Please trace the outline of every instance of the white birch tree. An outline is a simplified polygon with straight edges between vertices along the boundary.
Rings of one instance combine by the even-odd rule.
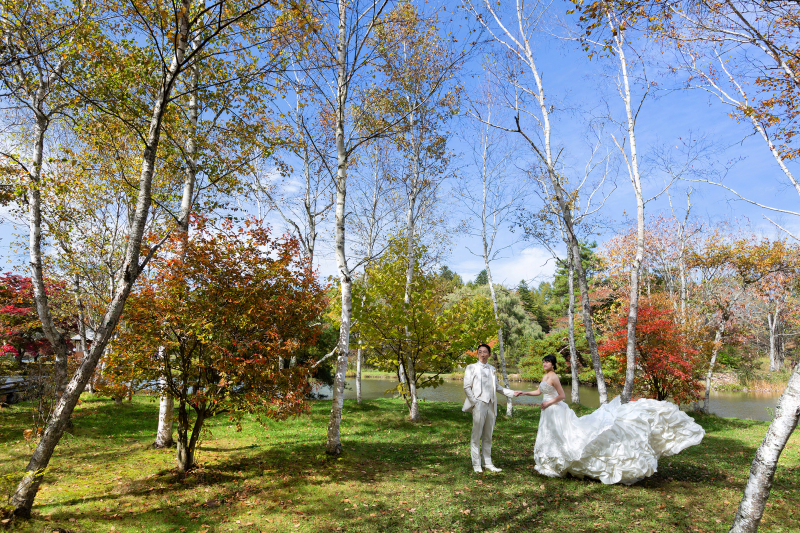
[[[367,268],[378,258],[388,245],[388,231],[396,205],[388,198],[397,194],[391,178],[394,168],[389,147],[389,140],[378,139],[365,146],[364,153],[366,164],[359,165],[354,184],[354,205],[350,222],[354,238],[355,253],[362,258],[363,271],[362,276],[363,289],[361,305],[363,306],[368,288]],[[357,403],[362,403],[361,371],[364,358],[362,339],[359,335],[356,356],[356,395]]]
[[[133,285],[150,258],[158,249],[160,243],[155,243],[143,255],[142,248],[153,201],[153,181],[165,117],[169,110],[176,84],[183,71],[196,60],[198,53],[224,33],[229,36],[246,17],[251,22],[267,23],[272,8],[265,2],[232,7],[227,11],[221,3],[209,8],[184,1],[177,5],[173,17],[166,19],[142,6],[140,17],[128,27],[128,36],[139,36],[143,45],[155,51],[160,60],[156,90],[151,95],[149,116],[142,118],[140,170],[136,182],[135,207],[130,214],[123,254],[113,298],[105,308],[103,318],[95,332],[94,341],[58,401],[11,501],[16,516],[28,517],[46,468],[69,420],[71,414],[113,334]],[[44,140],[47,130],[46,109],[53,103],[47,99],[58,82],[73,89],[85,81],[72,78],[64,63],[57,60],[48,62],[33,79],[36,87],[9,83],[17,89],[7,97],[28,103],[37,130],[33,150],[33,159],[30,165],[13,154],[2,154],[25,171],[29,218],[31,267],[38,313],[43,323],[52,323],[43,277],[42,229],[44,225],[41,200],[42,173],[44,169]],[[64,344],[63,334],[45,325],[46,336],[56,349]],[[114,108],[99,100],[92,100],[92,105],[104,112]],[[188,44],[199,34],[198,47],[190,51]],[[3,72],[3,78],[12,79],[14,70]],[[19,38],[21,48],[34,40]],[[64,54],[79,62],[81,55],[72,53]],[[80,44],[86,47],[94,42],[86,38]],[[122,55],[125,49],[115,49]],[[65,41],[65,45],[72,46],[72,42]],[[103,72],[100,68],[88,70]]]
[[[539,2],[527,5],[521,0],[508,10],[507,17],[504,7],[485,1],[468,1],[465,6],[491,36],[496,45],[515,62],[502,80],[514,92],[507,104],[515,115],[513,126],[497,124],[493,126],[520,135],[529,146],[544,170],[568,239],[568,252],[573,258],[581,294],[584,327],[589,345],[601,403],[606,403],[608,399],[592,323],[587,279],[580,258],[580,244],[573,213],[572,199],[567,192],[564,178],[560,171],[557,156],[561,151],[554,151],[552,120],[554,108],[546,91],[535,53],[536,38],[540,36],[539,25],[547,13],[547,6]],[[531,132],[526,124],[530,119],[535,125]],[[529,99],[533,102],[530,109],[524,106]]]
[[[509,223],[509,218],[525,197],[525,189],[514,180],[509,167],[513,164],[512,155],[516,148],[512,142],[503,148],[503,133],[491,126],[493,119],[492,112],[494,107],[491,88],[487,88],[481,98],[485,103],[486,110],[483,114],[486,120],[476,122],[472,138],[467,141],[473,143],[475,178],[465,181],[459,189],[459,193],[467,210],[470,214],[473,224],[467,233],[480,239],[480,252],[469,250],[472,254],[482,258],[487,277],[495,318],[500,326],[497,333],[498,339],[498,354],[504,386],[510,388],[505,354],[504,333],[498,310],[498,300],[492,276],[491,263],[515,243],[498,246],[497,241],[498,232]],[[505,413],[509,417],[513,416],[513,403],[509,398]]]
[[[800,365],[796,365],[775,410],[775,416],[761,444],[756,452],[742,498],[729,531],[733,533],[755,533],[758,529],[772,485],[780,456],[797,425],[800,417]]]
[[[315,42],[318,47],[309,54],[302,67],[316,95],[322,98],[322,105],[329,114],[335,135],[335,164],[329,165],[334,186],[334,244],[340,290],[341,306],[339,339],[335,351],[337,358],[333,389],[333,397],[327,432],[326,453],[338,456],[342,451],[340,431],[342,416],[344,388],[350,345],[350,335],[352,311],[352,272],[348,263],[348,250],[346,244],[346,201],[348,186],[348,169],[354,151],[365,142],[378,135],[371,132],[362,135],[353,127],[350,104],[351,98],[375,53],[369,46],[370,37],[390,0],[356,0],[352,2],[338,0],[334,2],[320,2],[314,5],[316,19],[321,21],[322,27]]]
[[[384,89],[375,88],[371,91],[379,114],[371,117],[378,123],[385,121],[396,122],[392,138],[404,167],[398,178],[405,193],[405,210],[404,232],[407,250],[406,290],[405,301],[409,305],[417,255],[414,243],[419,241],[418,221],[436,201],[439,189],[449,174],[450,151],[448,145],[450,124],[458,112],[460,90],[452,82],[457,72],[460,55],[453,52],[439,35],[438,22],[435,17],[425,17],[415,5],[407,1],[397,5],[376,31],[373,46],[380,51],[381,63],[376,69],[387,80]],[[403,366],[410,397],[410,420],[420,420],[413,359],[409,355]]]

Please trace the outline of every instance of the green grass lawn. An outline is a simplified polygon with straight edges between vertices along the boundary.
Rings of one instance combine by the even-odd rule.
[[[174,473],[174,450],[152,450],[158,404],[146,397],[136,397],[131,404],[87,397],[76,410],[73,429],[60,443],[35,504],[33,520],[13,523],[14,531],[48,533],[58,528],[76,532],[145,531],[168,532],[264,531],[439,532],[481,531],[628,532],[727,531],[739,501],[753,455],[767,429],[767,423],[710,416],[695,416],[708,433],[702,443],[662,462],[656,475],[634,486],[608,486],[589,480],[543,478],[534,471],[532,454],[539,412],[531,407],[517,408],[513,419],[499,418],[494,437],[493,458],[503,473],[475,476],[471,470],[468,447],[471,419],[457,404],[422,402],[423,423],[408,423],[402,400],[372,400],[360,406],[346,401],[342,429],[345,454],[333,459],[323,453],[330,402],[315,402],[309,415],[263,427],[247,418],[240,433],[224,415],[210,421],[198,455],[199,468],[182,481]],[[761,531],[800,532],[799,437],[794,435],[781,459]],[[21,435],[30,419],[26,406],[0,410],[0,474],[23,469],[32,450]]]

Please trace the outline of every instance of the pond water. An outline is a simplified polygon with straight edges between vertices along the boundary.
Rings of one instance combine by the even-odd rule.
[[[773,412],[781,393],[717,392],[712,392],[710,399],[710,411],[718,416],[767,421],[772,420]],[[443,401],[463,403],[465,397],[461,381],[446,381],[439,387],[422,389],[419,393],[420,400]],[[362,379],[362,397],[366,400],[391,396],[385,394],[386,390],[396,387],[396,381],[380,379]],[[597,389],[592,387],[582,387],[580,391],[581,403],[589,407],[599,407],[599,399]],[[346,379],[345,399],[355,399],[355,379]],[[516,399],[514,403],[525,404],[540,403],[540,397],[523,396]],[[537,388],[534,383],[511,383],[511,388],[518,390],[531,390]],[[318,392],[324,397],[330,398],[330,387],[324,387]],[[571,396],[571,387],[563,386],[568,401]],[[500,395],[500,404],[505,405],[505,397]],[[617,393],[609,391],[610,399]]]

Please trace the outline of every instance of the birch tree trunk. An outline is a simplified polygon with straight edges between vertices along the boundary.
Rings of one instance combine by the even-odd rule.
[[[362,351],[361,342],[359,339],[359,346],[357,351],[356,372],[356,395],[357,403],[360,404],[362,403],[361,370],[362,370]]]
[[[778,304],[776,303],[775,312],[768,312],[769,343],[770,371],[778,371],[782,369],[782,358],[779,356],[777,342],[777,333],[780,319],[779,316],[780,309]]]
[[[570,353],[570,362],[572,379],[571,394],[571,402],[574,404],[580,404],[580,398],[578,368],[577,369],[578,361],[575,341],[574,306],[575,308],[574,277],[574,264],[571,255],[568,261],[568,296],[569,300],[568,307],[568,338]]]
[[[500,324],[496,292],[494,287],[490,265],[490,255],[492,251],[497,226],[496,211],[492,208],[493,214],[492,226],[495,230],[490,238],[487,234],[487,227],[489,223],[487,219],[488,187],[489,179],[487,165],[489,145],[488,132],[482,145],[482,192],[481,219],[481,234],[483,249],[483,256],[494,313],[495,319]],[[503,330],[502,325],[498,328],[498,343],[499,357],[504,386],[510,389],[508,378],[503,337]],[[513,417],[513,403],[510,397],[507,401],[507,417]],[[490,121],[492,115],[490,106],[488,115]]]
[[[626,364],[626,375],[621,400],[624,403],[630,402],[635,375],[636,361],[636,327],[638,315],[639,279],[644,250],[644,203],[639,172],[635,130],[635,118],[632,107],[627,61],[624,52],[623,32],[615,27],[611,14],[609,14],[609,24],[614,33],[615,48],[620,61],[621,89],[621,95],[625,106],[627,122],[626,133],[628,137],[630,156],[625,155],[630,177],[635,194],[637,207],[637,231],[635,256],[630,275],[630,304],[627,325]]]
[[[78,328],[79,340],[82,357],[86,357],[87,351],[86,322],[85,309],[81,296],[80,281],[79,275],[75,275],[74,280],[74,284],[76,304],[78,308]],[[85,389],[86,392],[93,393],[93,383],[90,379]]]
[[[372,187],[372,196],[370,202],[369,214],[367,218],[366,253],[365,264],[362,279],[363,287],[364,291],[362,295],[362,310],[369,284],[366,270],[369,266],[373,258],[375,251],[375,245],[380,231],[379,226],[379,215],[378,211],[382,196],[381,177],[376,156]],[[357,402],[362,404],[362,386],[361,377],[363,358],[362,340],[359,338],[358,352],[357,352],[356,387]]]
[[[55,360],[54,369],[54,390],[56,395],[60,394],[66,385],[68,349],[66,339],[56,327],[52,316],[44,282],[42,255],[41,251],[42,239],[41,230],[42,222],[40,186],[44,153],[44,146],[49,120],[40,110],[46,93],[47,84],[42,81],[38,90],[31,99],[31,103],[36,112],[35,140],[32,166],[29,176],[30,184],[27,190],[30,268],[35,304],[45,336],[53,348]]]
[[[404,298],[404,302],[408,305],[410,301],[414,270],[416,263],[416,256],[414,246],[415,220],[414,213],[418,192],[417,182],[419,176],[418,146],[415,150],[412,172],[412,188],[408,200],[406,227],[407,247],[407,261],[406,282]],[[407,341],[406,374],[408,378],[408,384],[410,397],[409,410],[409,416],[411,421],[418,421],[420,418],[416,386],[416,371],[412,352],[410,348],[410,333],[406,325],[405,330]]]
[[[520,134],[529,144],[546,169],[548,180],[552,188],[552,196],[558,206],[558,215],[563,221],[567,236],[569,252],[574,258],[582,302],[583,320],[598,386],[598,391],[601,404],[607,403],[607,393],[592,323],[588,284],[580,258],[580,245],[575,230],[575,221],[572,214],[574,206],[570,196],[564,190],[552,150],[551,139],[552,134],[550,116],[551,110],[536,63],[534,56],[535,45],[531,42],[530,32],[534,32],[541,15],[526,12],[524,3],[519,2],[512,9],[515,17],[507,27],[492,1],[482,0],[481,4],[498,26],[498,30],[492,28],[487,17],[471,2],[464,3],[480,22],[492,35],[496,41],[504,46],[526,66],[535,81],[536,88],[517,86],[516,88],[534,98],[539,107],[539,116],[535,117],[541,131],[541,144],[525,132],[520,124],[521,110],[518,106],[515,113],[516,129],[506,129]],[[534,113],[526,110],[525,115]]]
[[[539,105],[542,118],[542,131],[544,135],[544,153],[538,146],[535,141],[523,132],[517,115],[517,132],[523,136],[546,166],[548,176],[566,233],[581,294],[583,320],[597,382],[599,398],[601,405],[607,403],[608,397],[600,359],[592,323],[588,284],[581,259],[580,243],[575,230],[571,204],[568,200],[552,156],[551,141],[551,127],[549,114],[542,82],[533,60],[533,51],[527,48],[526,53],[527,62],[536,82],[538,91],[536,98]]]
[[[715,334],[714,347],[712,351],[712,356],[709,364],[709,368],[707,373],[705,387],[703,408],[703,412],[709,413],[709,402],[711,386],[711,381],[720,345],[725,328],[726,318],[721,320],[718,326]]]
[[[779,458],[798,422],[800,415],[800,365],[796,365],[775,410],[775,417],[771,423],[764,439],[756,452],[742,498],[729,533],[755,533],[758,529],[772,485]]]
[[[81,393],[90,379],[105,348],[112,336],[121,315],[128,296],[142,268],[139,262],[144,231],[151,204],[151,191],[156,155],[160,140],[163,119],[173,87],[186,51],[185,37],[188,33],[188,14],[190,7],[188,0],[183,0],[176,50],[171,64],[167,69],[153,108],[143,154],[136,201],[123,262],[123,274],[118,282],[116,291],[96,332],[89,354],[84,358],[59,399],[11,500],[15,516],[30,518],[32,506],[47,467],[57,444],[62,436]],[[36,291],[44,288],[41,265],[41,210],[38,189],[29,193],[31,233],[31,253],[34,288],[38,312],[46,334],[52,321],[44,293],[37,296]]]
[[[494,311],[495,318],[499,323],[500,319],[498,309],[496,292],[493,285],[491,270],[489,265],[485,234],[484,237],[484,259],[488,282]],[[509,383],[505,357],[503,338],[503,329],[502,326],[498,328],[498,351],[504,387],[509,388]],[[513,404],[511,400],[507,398],[507,410],[506,414],[509,418],[513,416]]]
[[[568,233],[570,237],[572,248],[572,258],[573,266],[577,275],[581,298],[582,312],[583,322],[597,383],[599,398],[601,405],[608,402],[608,396],[600,359],[594,334],[589,296],[588,284],[581,260],[580,249],[580,245],[572,229],[571,216],[565,218],[565,223],[569,220],[569,224],[565,224],[568,228]]]
[[[178,230],[181,235],[181,248],[179,252],[183,261],[185,254],[185,250],[188,240],[190,217],[197,171],[197,135],[199,104],[198,100],[199,66],[195,63],[190,69],[190,87],[188,111],[188,126],[185,156],[186,170],[178,223]],[[154,448],[165,448],[173,446],[174,400],[166,390],[166,379],[162,376],[159,380],[161,391],[158,420],[158,425]],[[163,354],[165,358],[170,354]]]
[[[340,429],[343,405],[344,388],[349,350],[349,343],[352,309],[351,276],[347,263],[345,241],[345,209],[348,155],[345,145],[345,118],[347,95],[346,63],[347,59],[346,40],[347,5],[344,0],[339,0],[338,6],[339,12],[337,52],[336,137],[337,165],[335,219],[335,246],[338,272],[341,289],[341,319],[336,369],[334,380],[332,406],[327,431],[326,453],[337,456],[342,452]]]

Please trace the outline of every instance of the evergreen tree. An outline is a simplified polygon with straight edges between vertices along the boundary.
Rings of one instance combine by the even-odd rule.
[[[521,280],[517,288],[517,292],[519,296],[523,303],[523,306],[526,312],[533,316],[536,316],[538,308],[537,307],[526,281],[525,280]]]
[[[487,285],[488,285],[488,275],[486,270],[484,269],[479,273],[474,282],[474,285],[478,286]]]
[[[543,298],[535,291],[531,291],[528,286],[526,281],[522,279],[517,288],[517,293],[525,310],[537,324],[538,323],[544,333],[549,333],[551,326],[551,321],[548,317],[543,305]]]
[[[558,266],[554,277],[553,290],[553,296],[558,299],[566,310],[568,299],[568,264],[566,260],[558,260],[557,264]],[[589,283],[600,268],[600,261],[594,250],[598,247],[596,242],[589,243],[581,242],[581,261]],[[576,283],[576,296],[578,292]]]
[[[498,312],[503,331],[503,340],[506,350],[506,366],[513,371],[517,366],[519,359],[528,353],[528,348],[534,340],[544,337],[542,330],[534,317],[527,313],[518,292],[510,290],[501,285],[495,284],[495,291],[497,296]],[[486,284],[480,285],[467,286],[452,293],[447,298],[451,305],[455,305],[463,298],[472,296],[490,298],[490,287]],[[493,364],[497,362],[495,353],[493,353]]]
[[[443,265],[438,272],[438,276],[447,282],[447,286],[448,285],[451,292],[455,290],[464,286],[463,280],[461,276],[453,271],[447,266]]]

